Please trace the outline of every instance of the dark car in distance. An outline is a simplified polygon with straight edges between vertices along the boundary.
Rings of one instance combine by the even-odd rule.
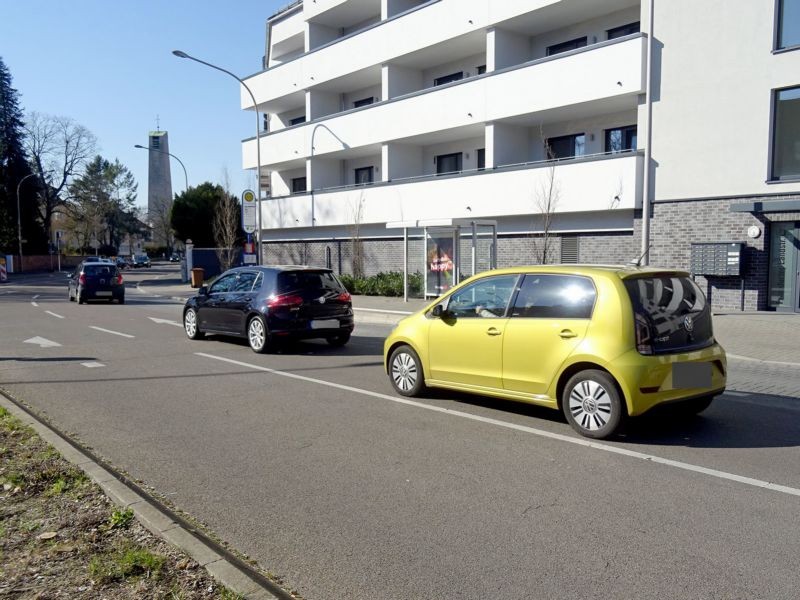
[[[149,268],[151,267],[151,263],[149,257],[144,254],[139,254],[131,256],[131,266],[134,268],[144,267]]]
[[[68,287],[68,296],[70,301],[77,300],[80,305],[90,300],[100,299],[112,302],[116,300],[121,304],[125,304],[125,289],[122,275],[116,265],[110,262],[100,262],[92,260],[88,260],[81,263],[74,272],[69,274]]]
[[[198,294],[189,299],[184,307],[183,322],[187,336],[191,339],[200,339],[207,333],[246,337],[252,350],[259,353],[264,352],[275,342],[304,339],[324,339],[334,346],[342,346],[348,342],[354,327],[354,321],[351,297],[330,269],[299,266],[264,266],[260,267],[238,267],[225,272],[208,287],[201,287]]]

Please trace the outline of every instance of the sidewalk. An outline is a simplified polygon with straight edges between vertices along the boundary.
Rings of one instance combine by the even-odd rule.
[[[781,364],[789,368],[800,368],[800,314],[778,314],[770,312],[729,313],[714,314],[714,333],[730,357]],[[353,295],[353,307],[358,322],[369,323],[394,324],[404,317],[424,307],[428,303],[420,299],[410,299],[407,303],[401,298]],[[197,292],[176,278],[165,278],[156,280],[143,281],[138,287],[147,293],[156,294],[182,303]]]

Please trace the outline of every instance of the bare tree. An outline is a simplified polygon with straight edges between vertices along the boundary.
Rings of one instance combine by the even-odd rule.
[[[361,191],[355,206],[351,206],[352,213],[351,238],[352,262],[352,275],[356,278],[361,278],[365,276],[364,263],[364,250],[363,241],[361,238],[361,226],[364,216],[364,193]]]
[[[223,169],[223,192],[217,203],[214,218],[213,227],[216,244],[216,253],[223,271],[231,268],[235,260],[237,243],[239,239],[240,221],[240,211],[237,199],[230,192],[230,179],[227,169]]]
[[[541,234],[534,238],[534,246],[535,258],[542,264],[547,264],[548,260],[552,260],[556,253],[555,242],[556,238],[552,234],[553,223],[560,197],[560,187],[556,175],[556,157],[540,127],[540,136],[543,143],[548,164],[543,177],[537,182],[537,187],[534,191],[533,201],[535,213],[541,226]]]
[[[69,183],[95,153],[96,138],[89,130],[66,117],[46,115],[32,111],[25,126],[26,136],[26,150],[40,179],[41,199],[39,209],[46,236],[50,239],[51,220],[54,213],[59,211],[69,199]]]

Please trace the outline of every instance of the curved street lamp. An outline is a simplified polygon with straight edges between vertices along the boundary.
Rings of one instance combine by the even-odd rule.
[[[188,177],[187,172],[185,166],[181,160],[175,155],[171,153],[161,150],[154,148],[145,147],[141,145],[137,144],[133,148],[141,149],[150,150],[164,154],[166,154],[177,160],[181,166],[183,170],[185,178],[185,187],[188,192]]]
[[[256,100],[252,91],[243,80],[231,72],[225,69],[189,55],[181,50],[173,50],[172,54],[180,58],[189,59],[224,73],[236,79],[248,92],[253,102],[256,118],[257,171],[257,194],[258,204],[256,230],[256,235],[258,250],[256,257],[256,264],[262,264],[261,256],[262,252],[261,241],[261,171],[260,143],[261,125],[260,117]]]

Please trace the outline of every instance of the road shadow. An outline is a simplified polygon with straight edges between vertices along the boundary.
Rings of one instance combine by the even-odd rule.
[[[292,341],[278,341],[268,351],[265,356],[273,355],[278,356],[339,356],[346,357],[369,356],[381,356],[381,361],[375,364],[382,364],[384,338],[373,336],[353,336],[349,342],[343,347],[335,347],[320,339]],[[215,334],[207,334],[207,340],[223,342],[249,349],[249,344],[245,338]],[[341,364],[336,368],[342,368]]]
[[[66,362],[89,361],[96,361],[97,357],[6,357],[0,356],[0,362],[8,362],[12,361],[17,362]]]

